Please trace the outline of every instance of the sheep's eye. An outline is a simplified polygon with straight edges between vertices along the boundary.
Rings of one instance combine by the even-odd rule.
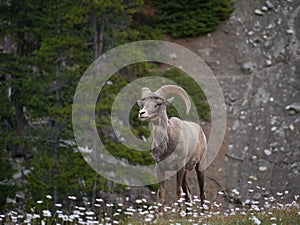
[[[143,108],[144,104],[145,103],[141,100],[138,100],[137,103],[140,108]]]
[[[157,107],[162,105],[162,103],[158,103],[154,106]]]

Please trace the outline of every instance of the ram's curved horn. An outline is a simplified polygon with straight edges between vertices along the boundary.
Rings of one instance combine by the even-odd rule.
[[[186,113],[189,113],[191,107],[191,103],[188,95],[184,89],[178,86],[174,85],[165,85],[163,86],[154,92],[159,96],[163,96],[161,97],[166,98],[168,94],[169,95],[177,95],[181,97],[184,101],[186,106]]]
[[[140,98],[144,98],[151,93],[152,93],[150,89],[148,87],[144,87],[141,89],[141,93],[142,97]]]

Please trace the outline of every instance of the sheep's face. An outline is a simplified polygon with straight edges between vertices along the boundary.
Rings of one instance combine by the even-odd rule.
[[[158,119],[165,115],[166,115],[166,107],[172,103],[173,98],[166,100],[163,99],[158,97],[148,97],[140,100],[138,100],[138,104],[140,107],[139,115],[139,119],[143,121],[153,121]]]

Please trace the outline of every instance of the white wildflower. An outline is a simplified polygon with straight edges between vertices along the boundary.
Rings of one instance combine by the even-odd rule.
[[[78,210],[73,210],[73,214],[78,214],[78,215],[82,213]]]
[[[135,209],[131,207],[130,207],[125,210],[132,212],[136,212],[136,209]]]
[[[37,219],[41,217],[40,216],[39,214],[33,214],[33,219]]]
[[[261,222],[257,217],[253,215],[251,219],[252,221],[253,219],[254,224],[260,225],[261,223]]]
[[[120,213],[116,212],[112,215],[115,217],[120,215]]]
[[[76,196],[68,196],[68,199],[72,200],[76,200],[77,199]]]
[[[126,211],[126,212],[123,213],[130,216],[131,216],[134,214],[131,212]]]
[[[142,200],[138,199],[134,202],[136,202],[138,204],[142,203]]]
[[[95,219],[91,216],[86,216],[86,219],[88,220],[92,220]],[[75,218],[76,217],[72,217],[73,221]],[[71,216],[72,216],[72,215],[71,214]]]
[[[115,205],[111,203],[107,203],[106,206],[109,207],[113,207]]]
[[[148,217],[146,217],[145,220],[145,222],[151,222],[152,220],[152,218]]]
[[[208,210],[210,208],[205,204],[203,204],[203,209]]]
[[[43,210],[42,212],[44,217],[51,217],[51,212],[48,210]]]
[[[33,216],[32,214],[26,214],[26,218],[28,221],[32,221],[30,220],[34,217]],[[0,215],[0,217],[1,217],[1,216]]]
[[[88,211],[84,213],[88,216],[91,216],[95,214],[95,213],[91,211]]]
[[[52,196],[50,195],[46,195],[47,200],[48,199],[52,199]]]
[[[236,194],[234,195],[239,195],[239,191],[236,189],[232,189],[232,193]]]

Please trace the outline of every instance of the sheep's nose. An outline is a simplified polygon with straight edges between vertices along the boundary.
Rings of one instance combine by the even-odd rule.
[[[139,117],[142,117],[145,113],[145,111],[140,111],[139,113]]]

